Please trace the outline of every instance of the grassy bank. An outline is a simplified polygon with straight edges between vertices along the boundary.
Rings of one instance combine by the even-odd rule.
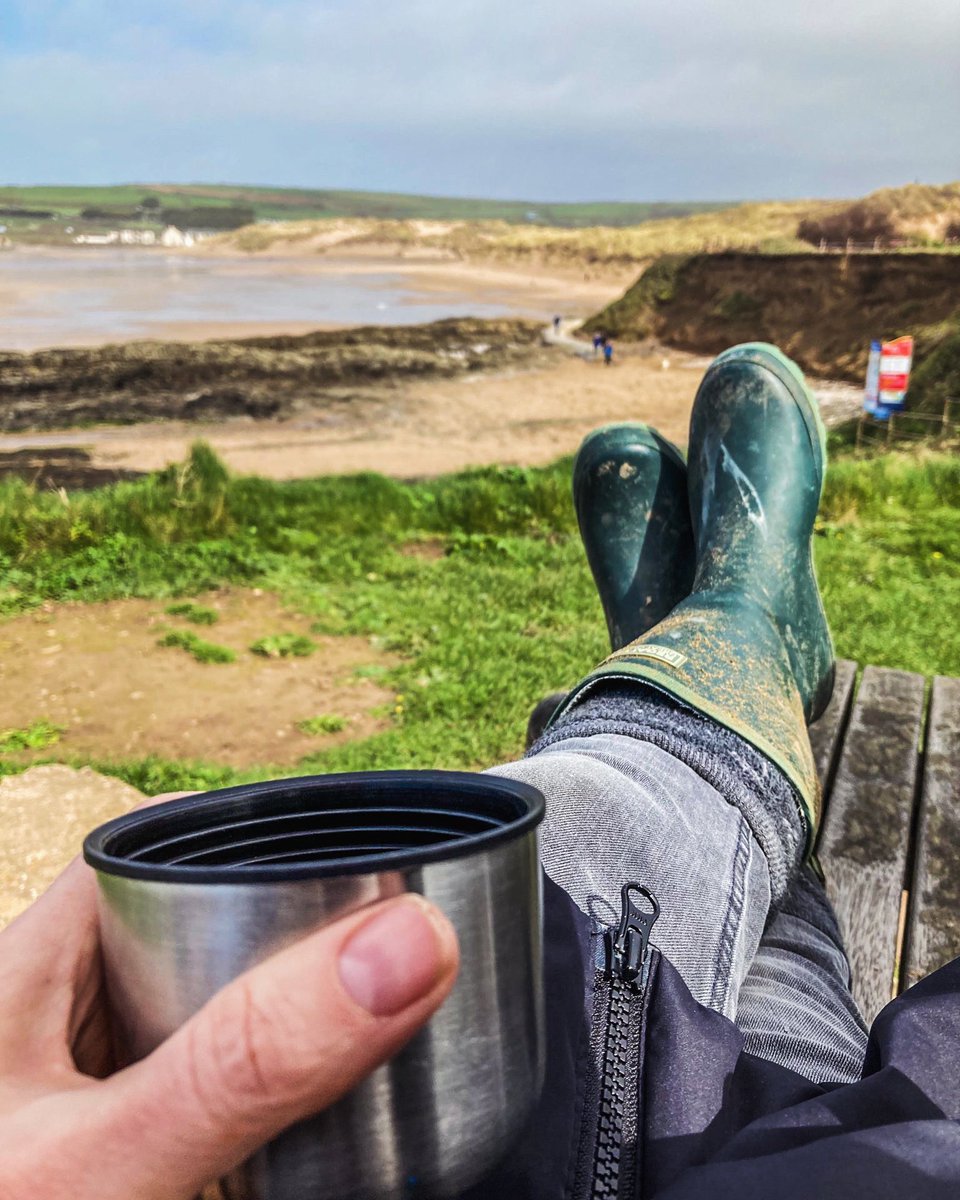
[[[517,754],[530,705],[545,692],[573,681],[605,652],[602,618],[576,532],[569,492],[569,461],[542,470],[486,469],[410,486],[373,475],[278,484],[254,478],[232,479],[208,450],[197,448],[188,464],[138,482],[73,496],[36,492],[17,480],[0,485],[0,606],[10,614],[44,601],[86,601],[126,596],[189,597],[219,585],[258,586],[276,591],[313,618],[317,633],[355,633],[404,657],[384,678],[394,693],[387,732],[313,755],[301,764],[306,771],[411,766],[475,767]],[[816,539],[817,563],[838,651],[844,657],[929,673],[960,674],[960,629],[952,618],[960,600],[960,459],[934,455],[838,461],[831,468]],[[143,761],[97,764],[148,790],[226,783],[242,774],[216,765]]]
[[[258,224],[218,236],[214,244],[222,248],[253,253],[295,248],[301,253],[321,252],[334,245],[344,248],[380,247],[412,253],[425,252],[462,260],[499,263],[522,263],[591,269],[639,267],[661,254],[687,254],[734,249],[757,249],[767,252],[794,252],[809,248],[795,238],[798,221],[809,213],[822,211],[823,203],[806,201],[745,204],[681,216],[655,215],[624,228],[599,218],[589,228],[570,223],[513,223],[502,218],[428,222],[396,219],[323,221],[302,219],[272,224]]]
[[[727,250],[751,250],[769,254],[809,252],[811,243],[800,239],[801,226],[823,229],[812,238],[817,247],[822,237],[834,246],[848,242],[872,244],[877,236],[884,247],[915,248],[935,246],[942,250],[960,214],[960,183],[941,186],[914,185],[880,191],[854,203],[811,200],[752,202],[687,212],[650,209],[631,222],[621,210],[613,220],[606,206],[585,206],[575,215],[543,210],[536,220],[480,210],[419,213],[383,209],[363,214],[377,219],[349,222],[319,221],[295,214],[281,224],[251,226],[222,236],[221,244],[249,252],[296,246],[300,253],[319,251],[333,244],[379,246],[439,252],[467,260],[578,266],[584,269],[638,267],[662,255],[710,254]]]
[[[653,263],[622,296],[583,324],[585,333],[598,329],[629,341],[652,336],[670,346],[711,355],[742,341],[767,340],[784,348],[804,369],[821,376],[862,384],[871,340],[911,333],[917,338],[910,405],[942,412],[944,399],[960,386],[960,255],[951,251],[841,256],[815,253],[765,254],[730,252],[721,254],[667,255]]]

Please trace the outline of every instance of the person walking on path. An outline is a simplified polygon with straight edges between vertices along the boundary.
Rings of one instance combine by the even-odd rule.
[[[539,1103],[506,1159],[462,1200],[635,1200],[807,1200],[811,1196],[954,1200],[960,1189],[960,959],[893,1000],[868,1033],[851,996],[849,963],[811,856],[821,807],[807,728],[830,700],[834,669],[833,648],[812,564],[811,539],[825,473],[826,437],[814,399],[795,365],[772,346],[751,343],[723,353],[708,369],[693,405],[688,460],[651,428],[635,425],[608,426],[587,437],[574,464],[574,497],[578,521],[610,633],[611,653],[569,691],[526,758],[492,771],[537,787],[548,801],[539,852],[543,871],[546,1073]],[[347,915],[251,969],[141,1063],[124,1067],[109,1039],[93,874],[79,862],[0,936],[0,1194],[7,1200],[187,1200],[279,1131],[339,1099],[422,1026],[452,988],[458,964],[455,935],[440,912],[419,898],[397,897]]]
[[[609,339],[605,339],[603,346],[603,358],[605,366],[609,366],[612,365],[613,359],[613,344]]]
[[[605,340],[604,335],[599,332],[595,332],[592,339],[592,344],[595,358],[598,355]]]

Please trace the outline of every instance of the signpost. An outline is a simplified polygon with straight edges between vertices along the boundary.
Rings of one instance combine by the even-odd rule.
[[[901,411],[905,405],[913,354],[913,336],[906,336],[884,343],[877,341],[872,342],[868,362],[864,396],[864,411],[879,420],[885,420],[894,412]]]
[[[882,345],[881,341],[873,340],[871,344],[867,369],[864,397],[864,410],[871,415],[876,415],[879,402],[880,368]]]

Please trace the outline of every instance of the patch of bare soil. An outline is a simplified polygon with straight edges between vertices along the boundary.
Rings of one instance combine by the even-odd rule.
[[[399,547],[399,553],[406,557],[418,559],[425,561],[436,561],[444,557],[446,553],[446,546],[442,539],[434,538],[421,538],[423,539],[409,541]]]
[[[220,614],[216,625],[199,627],[164,612],[168,602],[134,599],[87,605],[50,605],[0,624],[0,729],[21,729],[43,719],[63,728],[61,740],[51,749],[23,753],[24,759],[55,755],[114,759],[154,754],[171,759],[202,759],[240,767],[265,764],[291,766],[311,751],[372,734],[388,724],[376,712],[392,695],[370,678],[356,676],[356,668],[392,662],[364,638],[312,635],[309,617],[284,609],[277,597],[254,590],[230,590],[199,597],[197,601]],[[158,646],[158,640],[171,629],[189,630],[205,641],[232,648],[238,657],[234,663],[199,663],[184,649]],[[262,658],[250,652],[249,646],[262,637],[283,633],[308,635],[318,644],[315,653],[305,658]],[[335,733],[306,734],[297,723],[323,714],[344,718],[346,727]]]
[[[0,452],[0,479],[18,477],[41,489],[62,487],[68,490],[93,489],[117,482],[140,478],[143,472],[119,468],[101,467],[92,464],[90,453],[79,447],[37,447]]]

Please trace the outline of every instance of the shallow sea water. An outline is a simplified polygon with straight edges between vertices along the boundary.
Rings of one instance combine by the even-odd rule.
[[[350,271],[349,266],[292,262],[288,259],[227,259],[112,249],[35,253],[17,251],[0,253],[0,349],[24,351],[54,346],[88,345],[144,338],[170,339],[190,336],[185,327],[196,326],[195,337],[242,336],[246,327],[307,323],[318,326],[369,324],[413,324],[454,316],[496,317],[518,311],[515,307],[446,290],[440,295],[418,290],[415,277],[399,272]],[[239,326],[232,335],[222,327]]]

